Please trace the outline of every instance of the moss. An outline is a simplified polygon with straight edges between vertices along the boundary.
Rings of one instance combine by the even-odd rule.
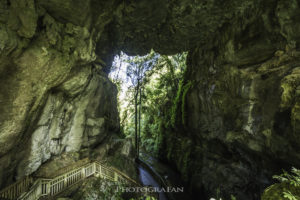
[[[176,124],[182,123],[180,124],[185,125],[186,113],[185,109],[186,107],[186,96],[189,90],[193,85],[193,82],[189,80],[185,85],[183,80],[181,80],[179,84],[179,88],[178,88],[176,97],[173,103],[171,110],[171,125],[173,128],[177,125]],[[180,121],[177,121],[178,117],[181,113],[181,119],[179,118]],[[181,105],[181,109],[179,109],[180,107]]]
[[[299,69],[298,67],[294,69],[292,73],[284,78],[281,83],[281,87],[283,91],[281,97],[281,107],[284,108],[290,107],[294,102],[296,94],[296,89],[297,87],[300,83],[300,67]]]
[[[167,152],[166,150],[167,154],[167,159],[170,161],[175,159],[172,159],[172,156],[174,156],[173,151],[174,147],[173,149],[174,143],[172,142],[171,141],[167,147]]]
[[[294,98],[293,96],[294,90],[293,86],[291,84],[287,83],[283,83],[281,86],[283,90],[281,98],[282,104],[281,102],[281,107],[289,107],[291,105]]]
[[[174,127],[175,127],[176,123],[176,120],[178,112],[178,108],[180,103],[183,85],[183,80],[181,80],[179,84],[178,91],[177,89],[177,94],[175,100],[174,99],[173,104],[171,110],[171,126]]]
[[[180,157],[181,155],[181,170],[183,177],[184,180],[187,181],[189,177],[189,170],[190,162],[191,148],[191,144],[190,140],[183,140],[181,144],[181,150],[183,151],[179,152],[184,154],[179,154]]]
[[[71,193],[71,198],[75,200],[79,200],[100,199],[108,199],[123,200],[122,196],[124,193],[120,190],[116,189],[118,188],[126,186],[126,185],[121,184],[97,177],[91,177],[89,181],[84,182],[84,183],[77,191],[72,194]]]
[[[300,139],[299,134],[296,134],[300,132],[300,125],[299,127],[300,121],[300,102],[297,102],[293,108],[291,114],[291,121],[293,136],[296,137],[297,141],[300,141]]]
[[[164,137],[165,135],[163,125],[163,121],[159,121],[159,127],[158,136],[156,138],[154,148],[154,154],[157,155],[158,155],[158,154],[161,150],[163,142],[165,138]]]
[[[125,162],[126,162],[126,158],[120,154],[114,154],[114,156],[109,157],[108,161],[110,165],[114,166],[118,168],[122,168],[123,167]]]
[[[185,105],[186,97],[187,93],[192,86],[193,86],[193,82],[192,81],[188,81],[188,83],[187,84],[183,86],[182,102],[181,106],[182,120],[182,124],[185,125],[186,113],[185,109]]]

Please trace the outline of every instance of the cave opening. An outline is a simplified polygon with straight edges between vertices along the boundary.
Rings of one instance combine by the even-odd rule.
[[[201,191],[208,197],[249,200],[264,199],[275,199],[286,191],[300,199],[300,194],[286,188],[299,178],[299,134],[300,111],[299,94],[300,72],[299,68],[300,46],[299,0],[283,1],[225,0],[221,1],[169,0],[140,1],[54,0],[27,0],[23,1],[1,0],[0,5],[0,111],[0,189],[10,185],[9,190],[0,190],[0,198],[8,193],[13,194],[16,190],[14,182],[38,173],[43,179],[48,177],[47,171],[55,172],[87,159],[107,160],[109,165],[115,167],[135,179],[137,175],[135,157],[145,154],[159,158],[174,167],[188,185],[187,189],[196,195]],[[277,177],[279,182],[263,192],[272,182],[272,175],[279,174],[278,169],[283,168],[287,170],[293,166],[296,168]],[[111,72],[109,81],[108,76],[113,58],[118,51]],[[25,191],[30,195],[30,190],[18,191],[18,197]],[[186,54],[182,51],[189,51],[186,71]],[[178,199],[200,199],[183,197]]]
[[[183,80],[186,67],[186,59],[187,53],[180,53],[172,55],[162,55],[152,50],[147,54],[143,56],[128,56],[126,53],[122,52],[115,56],[109,76],[110,80],[115,83],[118,89],[118,107],[121,125],[121,132],[126,138],[130,138],[135,145],[137,156],[141,153],[146,153],[156,157],[159,153],[159,151],[162,146],[164,134],[162,128],[162,124],[171,124],[173,106],[177,106],[175,100]]]
[[[162,55],[152,50],[148,54],[141,56],[128,56],[126,53],[122,52],[115,56],[109,76],[110,80],[118,87],[118,106],[120,121],[120,132],[125,138],[130,140],[134,147],[135,155],[135,159],[137,163],[137,167],[141,181],[144,185],[161,186],[166,187],[164,184],[157,182],[157,178],[163,180],[167,180],[173,185],[181,186],[180,188],[186,187],[186,183],[183,180],[176,166],[172,165],[161,155],[165,154],[165,144],[169,135],[165,133],[166,127],[172,128],[176,123],[176,117],[181,107],[179,99],[182,99],[184,76],[186,72],[186,67],[187,53],[185,52],[172,55]],[[181,199],[189,195],[187,191],[176,194],[176,199]],[[159,193],[159,199],[171,199],[168,195],[164,193]]]

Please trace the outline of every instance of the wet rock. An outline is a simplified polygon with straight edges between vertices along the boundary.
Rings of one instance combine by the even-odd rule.
[[[103,153],[120,142],[106,141],[107,136],[119,132],[119,122],[116,101],[117,89],[107,78],[111,62],[115,54],[122,50],[129,54],[146,54],[151,48],[162,54],[170,54],[189,50],[187,74],[185,80],[193,83],[186,96],[187,123],[183,129],[166,130],[162,155],[180,171],[187,182],[191,183],[191,190],[211,194],[219,188],[228,198],[231,193],[241,199],[258,199],[264,187],[270,183],[271,175],[276,173],[279,169],[291,165],[300,167],[299,158],[299,125],[300,119],[299,88],[299,44],[300,40],[299,1],[270,0],[266,1],[245,0],[217,1],[167,0],[142,1],[50,0],[1,0],[0,5],[0,173],[1,186],[9,184],[19,178],[36,170],[45,162],[65,152],[78,152],[87,157],[96,148]],[[118,154],[126,156],[131,155],[129,146],[125,145]]]
[[[272,183],[272,176],[283,168],[293,166],[300,166],[298,161],[300,153],[297,147],[300,141],[298,136],[299,128],[297,124],[299,116],[299,99],[296,94],[300,77],[298,71],[299,59],[295,50],[285,50],[284,52],[263,62],[256,64],[249,60],[246,65],[241,66],[237,63],[226,64],[227,59],[224,64],[223,58],[204,52],[194,52],[190,59],[192,64],[188,68],[186,80],[198,80],[188,93],[186,99],[188,103],[186,109],[188,126],[182,128],[182,133],[175,134],[170,131],[166,137],[166,158],[173,163],[181,172],[187,181],[191,181],[196,192],[201,190],[210,191],[209,196],[213,196],[218,189],[228,199],[231,194],[240,199],[259,199],[264,188]],[[211,73],[212,58],[216,64],[216,73]],[[190,138],[195,138],[188,146],[184,143]],[[195,180],[194,174],[198,174],[199,179]],[[213,84],[214,90],[210,89]],[[183,126],[178,123],[178,127]],[[252,56],[247,54],[243,56]]]

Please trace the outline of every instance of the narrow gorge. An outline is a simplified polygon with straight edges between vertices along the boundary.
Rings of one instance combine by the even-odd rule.
[[[192,199],[211,199],[263,200],[290,199],[283,196],[285,182],[265,190],[277,181],[271,176],[281,174],[283,169],[290,173],[291,167],[300,168],[300,0],[109,0],[0,0],[0,188],[4,188],[27,176],[52,177],[51,173],[74,164],[84,159],[103,160],[137,180],[139,176],[135,167],[135,145],[132,139],[124,136],[118,98],[118,85],[109,78],[115,57],[123,53],[129,56],[145,56],[152,52],[167,57],[186,53],[185,67],[176,91],[171,91],[175,98],[158,106],[159,129],[156,145],[156,157],[179,175]]]

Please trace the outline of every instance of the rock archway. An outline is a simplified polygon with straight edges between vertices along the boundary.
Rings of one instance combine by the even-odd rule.
[[[233,194],[243,199],[258,199],[261,191],[270,181],[270,176],[281,168],[292,165],[299,166],[299,133],[300,109],[299,94],[300,72],[298,64],[300,55],[298,51],[300,38],[299,1],[270,0],[266,1],[252,0],[224,0],[220,1],[168,0],[139,1],[59,0],[2,0],[0,4],[0,177],[2,184],[12,182],[16,178],[34,172],[43,162],[66,151],[79,151],[83,149],[92,149],[104,140],[107,135],[117,130],[119,122],[116,101],[116,89],[107,77],[113,56],[121,50],[131,55],[144,54],[153,49],[162,54],[171,54],[184,51],[189,51],[187,80],[193,81],[194,87],[187,93],[187,107],[188,125],[176,138],[170,134],[175,130],[167,130],[166,149],[165,155],[172,155],[166,158],[178,168],[194,190],[203,189],[210,195],[219,187],[226,195]],[[187,153],[178,155],[178,151]]]

